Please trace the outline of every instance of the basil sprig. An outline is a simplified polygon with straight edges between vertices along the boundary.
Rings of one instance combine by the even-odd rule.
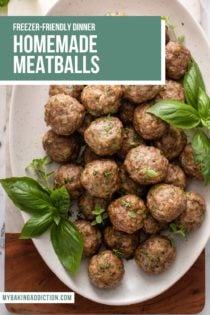
[[[191,129],[196,128],[196,131],[192,141],[192,146],[196,163],[201,165],[203,178],[206,185],[210,183],[210,140],[204,132],[199,129],[204,127],[210,130],[210,98],[206,92],[203,78],[200,70],[196,62],[194,60],[190,66],[188,72],[186,73],[183,81],[186,103],[169,99],[160,101],[148,109],[147,111],[178,128],[187,129]]]
[[[7,5],[9,1],[10,0],[0,0],[0,7],[3,7]]]
[[[59,259],[63,265],[72,275],[76,274],[79,268],[83,250],[83,240],[78,230],[74,224],[68,220],[68,214],[70,207],[70,198],[65,186],[57,189],[50,189],[48,184],[46,188],[44,188],[35,180],[29,177],[14,177],[12,178],[0,179],[0,183],[6,192],[8,196],[19,209],[30,214],[31,218],[26,222],[21,232],[20,237],[22,239],[28,239],[38,237],[49,229],[51,229],[51,239],[53,247]]]

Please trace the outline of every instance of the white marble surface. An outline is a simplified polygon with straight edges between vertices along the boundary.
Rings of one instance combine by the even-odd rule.
[[[11,87],[0,87],[0,179],[10,172],[9,168],[8,159],[5,159],[5,151],[8,158],[8,155],[6,141],[6,136],[8,125],[8,109],[11,97]],[[17,15],[45,15],[48,10],[57,0],[11,0],[7,10],[0,11],[0,14]],[[180,0],[190,11],[193,16],[199,21],[200,21],[210,40],[210,0]],[[0,187],[0,290],[3,291],[4,275],[4,252],[3,248],[4,244],[4,220],[5,198]],[[201,315],[210,315],[210,241],[206,248],[206,305]],[[6,214],[9,219],[8,226],[10,231],[19,231],[21,226],[22,221],[18,211],[14,211],[14,208],[10,205],[5,208],[10,212]],[[9,314],[3,305],[0,305],[0,315],[4,315]],[[170,1],[174,0],[168,0],[170,6]],[[7,166],[7,172],[6,169],[6,164]]]

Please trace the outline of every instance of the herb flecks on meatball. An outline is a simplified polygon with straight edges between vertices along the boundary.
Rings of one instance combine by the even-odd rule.
[[[106,199],[111,197],[114,192],[118,190],[119,186],[119,169],[117,165],[114,161],[110,160],[96,160],[91,162],[86,165],[81,177],[81,181],[83,186],[89,193],[92,196]]]
[[[67,164],[61,166],[55,171],[54,176],[54,186],[57,187],[61,187],[65,185],[66,188],[69,193],[71,198],[73,199],[77,199],[82,193],[83,192],[83,188],[80,180],[83,169],[82,167],[75,164]]]
[[[117,117],[107,117],[102,117],[97,119],[92,122],[88,128],[84,131],[84,137],[86,142],[89,146],[96,154],[101,156],[108,155],[112,155],[116,153],[121,147],[123,140],[123,126],[121,122]]]
[[[86,109],[91,115],[96,116],[102,116],[108,114],[112,114],[117,112],[121,104],[120,100],[123,94],[123,90],[121,86],[113,85],[90,85],[85,87],[82,93],[81,98],[82,102]]]
[[[80,146],[79,140],[76,135],[66,136],[60,136],[56,134],[51,130],[48,130],[43,137],[43,147],[47,154],[52,160],[56,162],[61,163],[72,161],[74,161],[77,157],[79,152]]]
[[[176,256],[176,250],[169,239],[164,236],[156,235],[158,236],[152,236],[143,243],[139,245],[135,253],[135,260],[138,266],[145,272],[149,274],[159,274],[168,269],[174,261]]]
[[[151,104],[143,104],[136,107],[136,108],[134,112],[134,117],[133,124],[136,131],[140,136],[146,140],[154,140],[159,138],[163,136],[167,132],[168,128],[168,124],[163,121],[159,118],[152,114],[146,111],[150,108]]]
[[[180,83],[173,80],[166,80],[166,84],[163,86],[162,87],[158,95],[156,96],[155,101],[166,100],[170,99],[179,101],[184,102],[185,99],[184,90],[183,86]]]
[[[185,47],[177,42],[170,41],[166,46],[166,73],[168,77],[169,78],[175,80],[179,80],[183,77],[187,70],[190,62],[191,62],[191,55],[189,50]]]
[[[143,224],[143,221],[146,215],[146,207],[142,199],[134,195],[125,195],[113,201],[108,207],[108,214],[112,224],[116,230],[122,231],[126,233],[131,234],[142,228]]]
[[[186,193],[187,201],[187,206],[185,211],[177,218],[176,223],[179,228],[184,229],[184,231],[188,233],[193,231],[199,228],[201,225],[204,219],[206,210],[206,206],[205,201],[201,195],[199,193],[195,192],[188,192]]]
[[[105,250],[96,255],[91,258],[88,269],[88,274],[92,284],[98,288],[103,289],[113,288],[120,284],[124,274],[124,266],[122,260],[116,256],[113,252],[109,250]]]
[[[157,220],[161,222],[170,222],[177,218],[182,212],[186,210],[187,200],[185,192],[180,188],[172,185],[164,184],[157,184],[150,189],[147,196],[147,206],[150,211],[151,215]]]
[[[159,150],[151,146],[140,145],[140,146],[130,150],[125,159],[124,164],[127,171],[132,179],[140,184],[144,185],[153,184],[160,182],[164,180],[167,174],[168,166],[168,160],[163,156]]]
[[[159,92],[161,88],[161,86],[155,85],[125,85],[124,88],[124,97],[130,101],[139,104],[137,103],[141,103],[154,99]]]
[[[84,242],[83,256],[87,257],[92,256],[97,253],[98,250],[101,245],[102,239],[101,232],[98,230],[93,226],[92,226],[90,222],[83,220],[79,220],[75,222],[75,225],[81,234]]]
[[[85,116],[85,107],[74,98],[68,95],[62,94],[58,94],[51,97],[50,98],[45,106],[45,121],[52,129],[56,134],[63,135],[71,135],[81,126]]]

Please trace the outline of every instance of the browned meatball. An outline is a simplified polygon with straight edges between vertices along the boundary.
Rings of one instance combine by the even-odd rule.
[[[90,85],[85,87],[83,91],[81,96],[82,102],[89,113],[94,116],[100,116],[117,112],[121,104],[120,101],[121,96],[122,98],[123,90],[121,86],[111,85]]]
[[[154,99],[159,92],[161,87],[157,85],[125,85],[124,88],[124,97],[130,101],[136,103],[141,103]]]
[[[64,184],[72,199],[76,199],[80,196],[83,191],[82,186],[80,179],[83,169],[82,167],[75,164],[66,164],[61,166],[55,171],[54,176],[54,186],[57,187],[62,187]]]
[[[199,180],[202,180],[203,178],[201,170],[201,166],[200,164],[196,164],[194,157],[193,150],[191,144],[187,144],[182,152],[180,156],[180,162],[183,169],[185,173],[189,176],[194,177]]]
[[[163,153],[166,157],[167,159],[172,160],[178,157],[184,148],[187,143],[187,139],[186,135],[183,130],[170,126],[168,132],[161,138],[153,142],[154,146],[159,148]]]
[[[75,226],[77,227],[79,231],[82,236],[84,242],[83,255],[83,256],[88,257],[93,255],[96,254],[101,244],[102,240],[101,232],[99,230],[92,226],[90,222],[83,220],[79,220],[75,222]]]
[[[149,274],[158,274],[164,271],[169,268],[175,259],[176,255],[176,250],[169,239],[168,238],[163,236],[158,235],[156,236],[152,236],[143,243],[139,245],[135,253],[135,260],[138,266],[145,272]]]
[[[136,131],[146,140],[153,140],[157,139],[161,137],[167,132],[168,128],[168,124],[163,121],[159,118],[152,114],[147,112],[151,105],[149,104],[143,104],[136,107],[136,108],[134,112],[134,117],[133,124]]]
[[[166,72],[168,77],[175,80],[178,80],[182,78],[186,72],[188,68],[188,66],[191,60],[191,55],[189,50],[185,47],[177,42],[173,42],[171,41],[167,44],[166,49]]]
[[[156,149],[157,148],[141,145],[130,150],[126,157],[124,164],[129,174],[132,179],[140,184],[145,185],[152,184],[160,182],[166,178],[168,167],[168,160],[161,154],[160,150]]]
[[[84,192],[80,198],[78,206],[79,205],[80,212],[81,211],[87,220],[92,221],[95,219],[95,215],[91,212],[94,211],[96,207],[100,207],[101,208],[106,209],[106,201],[103,199],[95,197],[93,197],[87,192]]]
[[[177,218],[186,208],[187,202],[186,195],[184,191],[180,188],[172,185],[164,184],[159,184],[152,187],[149,191],[147,197],[147,206],[149,209],[152,216],[157,220],[161,222],[170,222]]]
[[[97,160],[101,157],[99,156],[92,151],[89,146],[86,146],[83,152],[83,159],[85,164],[87,164],[95,160]]]
[[[185,99],[184,90],[183,86],[179,83],[175,81],[171,80],[166,80],[166,84],[163,86],[162,87],[158,95],[156,96],[155,101],[157,101],[169,99],[175,100],[183,102]]]
[[[129,126],[123,129],[123,141],[120,149],[117,154],[118,154],[119,157],[124,160],[127,154],[130,150],[131,149],[136,147],[141,144],[144,144],[144,140],[137,134],[133,127]]]
[[[185,189],[187,184],[187,180],[186,176],[184,172],[181,168],[180,166],[173,164],[169,164],[168,171],[167,175],[164,181],[165,183],[180,187],[180,188]]]
[[[70,137],[64,136],[60,136],[56,134],[51,130],[49,130],[43,137],[43,147],[49,157],[54,161],[60,163],[68,162],[76,159],[78,155],[80,147],[79,141],[77,137],[74,135],[68,136]]]
[[[156,234],[163,230],[167,228],[167,224],[164,222],[160,222],[156,220],[149,214],[147,214],[147,216],[144,220],[143,225],[143,229],[146,234]]]
[[[114,192],[119,188],[119,169],[117,165],[114,161],[110,160],[96,160],[92,162],[91,162],[86,165],[81,177],[81,181],[83,186],[89,193],[91,195],[95,197],[103,198],[105,199],[111,197]]]
[[[91,123],[94,119],[94,117],[88,113],[86,113],[85,117],[82,124],[78,130],[78,132],[82,135],[84,135],[85,130],[89,127]]]
[[[107,247],[111,249],[117,250],[123,258],[129,258],[133,255],[138,243],[138,234],[136,233],[132,234],[128,234],[120,231],[115,230],[113,226],[108,226],[104,231],[103,235],[104,237],[104,241]]]
[[[114,255],[112,251],[108,250],[105,250],[96,255],[91,258],[88,269],[88,273],[90,280],[95,287],[102,289],[114,288],[119,284],[123,277],[124,273],[124,266],[122,260],[115,255]]]
[[[108,207],[108,214],[112,224],[116,230],[122,231],[126,233],[131,234],[142,228],[143,224],[143,220],[146,214],[146,208],[144,203],[142,199],[139,198],[135,195],[125,195],[113,201]]]
[[[117,117],[111,117],[102,117],[95,120],[91,123],[89,127],[85,130],[84,137],[86,142],[94,152],[98,155],[112,155],[116,153],[120,148],[122,144],[123,138],[123,126],[121,122]]]
[[[120,168],[119,176],[120,180],[120,191],[125,194],[134,194],[138,196],[144,196],[146,192],[146,186],[144,186],[140,185],[131,179],[128,174],[124,166],[122,165]]]
[[[86,85],[50,85],[49,90],[49,95],[52,96],[59,94],[65,94],[71,96],[75,98],[80,98],[81,93],[85,86]]]
[[[119,112],[119,117],[122,122],[126,125],[128,124],[132,124],[133,120],[134,111],[135,109],[135,105],[127,100],[123,99],[122,102]]]
[[[85,116],[85,109],[83,105],[79,103],[76,99],[70,96],[63,94],[58,94],[51,97],[50,98],[45,106],[45,122],[51,127],[54,132],[60,135],[71,135],[81,126]]]
[[[203,198],[199,193],[195,192],[188,192],[186,193],[187,201],[187,207],[185,211],[177,218],[176,223],[179,228],[183,228],[187,233],[191,232],[199,228],[203,221],[205,216],[206,208],[205,200]]]

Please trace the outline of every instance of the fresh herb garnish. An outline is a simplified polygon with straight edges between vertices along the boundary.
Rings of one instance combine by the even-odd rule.
[[[104,177],[106,178],[110,178],[108,177],[112,176],[113,173],[111,172],[104,172]]]
[[[128,213],[129,217],[134,218],[136,218],[136,214],[137,216],[136,212],[132,211],[129,211]]]
[[[184,239],[187,240],[186,231],[184,227],[178,227],[175,223],[171,223],[169,226],[169,228],[171,231],[171,232],[180,236]]]
[[[112,250],[115,255],[119,258],[123,258],[124,256],[124,255],[121,251],[117,249],[114,249]]]
[[[0,7],[2,7],[6,6],[9,2],[9,0],[0,0]]]
[[[210,183],[210,140],[207,136],[204,131],[199,129],[204,127],[210,130],[210,99],[206,92],[203,78],[197,63],[193,60],[188,71],[185,75],[184,80],[184,91],[187,104],[169,99],[160,101],[148,109],[147,111],[178,128],[187,129],[191,129],[196,128],[192,143],[193,152],[195,157],[195,162],[201,165],[202,174],[206,185]]]
[[[53,190],[49,185],[47,181],[50,173],[47,173],[45,168],[44,168],[46,159],[36,159],[31,164],[33,169],[40,182],[37,181],[29,177],[15,177],[0,180],[0,183],[6,192],[8,196],[19,209],[33,215],[25,224],[20,235],[20,239],[28,239],[40,236],[49,229],[51,229],[51,240],[55,251],[59,259],[63,265],[72,275],[76,274],[79,268],[83,250],[83,240],[78,230],[73,223],[68,220],[68,213],[70,206],[70,198],[68,192],[65,187],[58,188]]]
[[[155,171],[151,169],[146,168],[143,170],[145,174],[146,175],[151,178],[153,178],[159,175],[158,174],[156,171]]]
[[[95,216],[95,220],[90,224],[95,225],[100,224],[104,224],[104,220],[108,218],[108,215],[105,209],[106,208],[104,208],[98,204],[97,205],[96,203],[95,208],[92,212],[92,214],[96,215]]]
[[[130,208],[132,205],[133,204],[129,201],[125,200],[124,199],[121,203],[122,206],[126,208]]]

